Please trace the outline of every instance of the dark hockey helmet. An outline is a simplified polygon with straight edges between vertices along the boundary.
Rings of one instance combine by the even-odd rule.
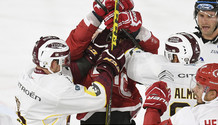
[[[41,37],[36,43],[33,49],[32,55],[33,57],[33,62],[37,65],[44,68],[50,69],[51,63],[53,60],[57,60],[59,64],[62,68],[63,65],[68,65],[70,60],[69,57],[69,48],[65,41],[64,41],[59,38],[55,36],[44,36],[46,37]]]
[[[201,11],[215,11],[217,14],[218,8],[218,0],[199,0],[197,1],[196,2],[194,8],[194,18],[196,18],[198,12]]]

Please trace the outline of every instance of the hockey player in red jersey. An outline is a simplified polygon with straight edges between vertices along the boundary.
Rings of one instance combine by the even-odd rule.
[[[111,124],[135,124],[132,121],[138,111],[141,107],[142,99],[141,101],[141,96],[138,90],[135,85],[136,83],[127,77],[126,70],[124,67],[119,74],[115,77],[114,82],[113,92],[112,105]],[[151,52],[154,54],[157,54],[159,46],[159,40],[148,30],[142,26],[142,22],[140,13],[131,9],[135,6],[131,0],[121,0],[120,2],[123,6],[120,11],[119,20],[119,29],[123,28],[133,35],[141,46],[144,51]],[[84,37],[88,37],[88,39],[82,37],[82,39],[86,39],[86,43],[85,43],[90,51],[84,51],[92,56],[92,58],[87,58],[91,63],[93,67],[95,65],[95,61],[98,57],[101,52],[105,49],[105,46],[111,45],[110,34],[110,30],[112,26],[113,14],[113,7],[108,5],[114,4],[114,0],[106,0],[102,3],[108,8],[106,9],[110,10],[108,14],[104,13],[101,7],[99,7],[95,1],[93,5],[94,10],[89,18],[97,18],[94,23],[99,23],[104,20],[106,27],[101,33],[99,33],[97,37],[93,39],[89,46],[88,43],[91,38],[91,34]],[[77,119],[81,120],[81,124],[105,124],[106,107],[102,109],[82,114],[78,114]],[[126,37],[123,33],[119,32],[118,37],[120,44],[121,48],[125,51],[131,48],[135,46],[130,39]],[[95,66],[89,72],[84,82],[84,78],[82,80],[85,86],[90,86],[91,81],[96,77],[99,76],[99,72],[97,71]],[[84,54],[82,49],[79,53],[74,47],[77,43],[73,40],[76,38],[70,38],[70,36],[67,40],[67,44],[71,47],[70,48],[71,53],[77,53],[77,55],[81,56]],[[76,30],[78,31],[82,28],[87,29],[87,24],[82,21],[79,25]],[[91,25],[89,30],[83,30],[86,31],[92,31],[92,35],[96,30],[98,25]],[[81,80],[75,80],[76,83]],[[83,31],[79,33],[84,34]],[[85,47],[82,48],[85,49]]]
[[[76,29],[72,30],[66,42],[55,36],[48,36],[42,37],[37,41],[32,53],[33,61],[36,65],[23,74],[19,79],[18,88],[19,93],[16,94],[17,109],[17,113],[20,119],[19,121],[24,125],[28,124],[35,125],[44,124],[65,125],[67,121],[67,117],[72,114],[90,111],[94,111],[98,109],[104,108],[109,98],[110,92],[111,82],[115,76],[119,73],[125,63],[125,59],[123,49],[118,46],[112,51],[110,49],[110,45],[105,47],[96,55],[93,49],[101,49],[94,46],[91,42],[92,35],[94,34],[101,22],[97,18],[94,12],[88,14],[79,24]],[[87,81],[90,83],[87,90],[83,85],[75,84],[81,82],[89,70],[96,63],[96,69],[100,74],[96,77],[92,79],[94,81]],[[101,58],[97,58],[100,56],[101,54]],[[87,47],[90,43],[88,49]],[[90,103],[83,103],[88,102]]]
[[[161,122],[160,117],[166,110],[166,106],[170,99],[170,93],[169,95],[170,90],[167,87],[166,83],[161,82],[157,82],[152,85],[146,92],[146,99],[144,105],[147,108],[146,113],[144,117],[144,125],[208,125],[208,124],[212,125],[216,125],[218,122],[218,113],[217,115],[218,109],[218,63],[209,63],[204,65],[197,70],[196,74],[191,82],[191,86],[193,91],[197,98],[196,97],[197,102],[201,105],[198,105],[194,107],[185,107],[180,110],[174,115],[167,120]]]

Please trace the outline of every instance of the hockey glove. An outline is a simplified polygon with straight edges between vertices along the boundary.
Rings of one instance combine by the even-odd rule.
[[[146,98],[144,103],[143,108],[153,108],[158,109],[158,110],[160,114],[161,117],[165,111],[166,111],[168,103],[169,103],[171,96],[170,91],[171,93],[170,89],[167,89],[167,85],[166,83],[162,81],[159,81],[154,83],[146,90],[145,94]]]
[[[141,26],[140,30],[136,37],[135,38],[137,42],[138,42],[141,47],[142,50],[146,52],[149,52],[153,54],[158,54],[159,43],[159,39],[152,34],[152,32],[142,26]]]
[[[110,31],[106,29],[104,30],[100,33],[98,34],[96,38],[94,38],[88,47],[85,51],[85,56],[89,61],[92,65],[94,65],[98,59],[102,52],[104,50],[108,47],[107,36],[110,32]]]
[[[116,47],[112,52],[109,45],[109,48],[102,52],[102,54],[100,58],[97,62],[97,71],[101,72],[102,71],[106,71],[110,76],[112,78],[117,75],[118,75],[118,74],[122,68],[125,62],[125,56],[123,50],[118,46],[116,46]]]
[[[108,12],[106,13],[104,9],[100,7],[96,1],[93,2],[93,8],[96,14],[102,18],[103,19],[106,14],[113,10],[114,10],[115,0],[99,0],[102,4],[103,5],[105,6]],[[120,0],[119,3],[119,11],[121,11],[130,10],[134,8],[134,5],[133,0]]]
[[[121,29],[125,29],[130,33],[131,33],[135,32],[139,30],[142,24],[142,19],[140,13],[136,11],[122,11],[124,12],[120,12],[119,16],[118,25],[118,30]],[[114,13],[112,10],[110,13],[106,15],[104,19],[106,27],[112,31],[113,25],[113,21]]]

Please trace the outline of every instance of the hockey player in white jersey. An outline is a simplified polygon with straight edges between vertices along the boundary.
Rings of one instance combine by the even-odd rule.
[[[98,61],[97,69],[101,70],[101,74],[93,80],[92,84],[87,90],[84,86],[76,84],[72,81],[72,78],[70,68],[64,66],[71,65],[72,61],[69,65],[70,58],[70,54],[69,48],[66,43],[62,40],[55,36],[47,36],[45,37],[41,37],[39,41],[37,41],[33,50],[32,57],[33,55],[33,62],[37,65],[31,68],[27,71],[19,78],[18,87],[18,92],[19,92],[16,96],[17,109],[17,113],[19,117],[19,120],[22,125],[66,125],[67,117],[72,114],[80,113],[89,111],[93,111],[104,107],[107,102],[107,98],[106,93],[110,92],[111,81],[116,74],[113,75],[113,69],[107,60],[101,61],[105,58],[112,58],[109,56],[114,56],[113,63],[120,63],[114,69],[121,68],[125,61],[122,50],[118,47],[112,51],[108,50],[103,52],[101,57]],[[115,60],[119,56],[121,61]],[[107,63],[107,72],[104,68]]]
[[[161,107],[166,107],[168,100],[169,102],[170,96],[170,92],[168,88],[167,89],[167,84],[161,81],[154,83],[146,92],[146,98],[144,106],[147,108],[146,113],[144,117],[144,125],[199,125],[217,125],[218,123],[218,68],[218,63],[209,63],[200,67],[197,71],[195,76],[193,76],[193,80],[191,82],[191,86],[193,86],[192,90],[196,97],[197,102],[201,104],[194,107],[185,107],[180,110],[174,115],[167,120],[161,122],[160,117],[161,113],[165,110]],[[160,113],[158,110],[162,111],[161,112]]]
[[[194,75],[198,68],[204,64],[203,62],[199,61],[200,49],[198,43],[198,38],[194,34],[188,33],[177,33],[179,34],[174,34],[169,37],[165,44],[165,56],[161,55],[156,55],[149,53],[144,52],[140,50],[135,49],[129,50],[129,55],[126,56],[127,61],[127,74],[131,79],[147,86],[148,86],[157,81],[160,80],[164,81],[168,83],[169,88],[171,88],[172,98],[170,101],[166,112],[163,114],[162,119],[167,119],[174,114],[180,109],[185,106],[194,106],[197,104],[194,96],[190,89],[189,82],[192,76]]]
[[[196,22],[197,26],[196,27],[198,31],[196,32],[194,32],[200,39],[199,43],[201,51],[200,57],[201,59],[202,60],[206,62],[218,62],[218,30],[217,26],[218,20],[218,13],[217,15],[218,9],[218,1],[216,0],[199,0],[195,3],[194,8],[194,18]]]

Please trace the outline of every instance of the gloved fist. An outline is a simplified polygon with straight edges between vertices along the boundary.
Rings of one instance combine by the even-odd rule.
[[[85,51],[85,56],[89,61],[92,65],[94,65],[98,59],[102,52],[104,50],[108,47],[107,36],[110,32],[109,30],[105,29],[103,31],[96,36],[96,38],[94,38],[88,47]]]
[[[135,11],[124,11],[119,13],[118,26],[118,30],[121,29],[125,29],[130,33],[135,32],[139,30],[142,24],[142,20],[141,15],[139,12]],[[112,32],[113,25],[114,11],[111,11],[110,13],[106,15],[104,19],[106,27],[106,28],[111,30]]]
[[[112,78],[117,75],[118,75],[118,74],[122,68],[125,62],[125,56],[123,50],[118,46],[120,45],[116,46],[114,50],[111,51],[110,45],[105,51],[103,51],[101,56],[97,62],[97,71],[101,72],[102,71],[106,71],[110,76]]]
[[[169,103],[171,97],[171,93],[170,89],[167,89],[167,85],[166,83],[162,81],[159,81],[154,83],[146,90],[145,94],[146,98],[144,103],[143,108],[154,108],[159,110],[160,114],[160,116],[166,111],[168,103]]]
[[[130,10],[134,8],[134,4],[132,0],[120,0],[119,3],[119,11],[121,11]],[[99,0],[106,8],[108,12],[109,12],[113,10],[114,10],[115,0]],[[93,8],[95,12],[98,16],[102,17],[103,20],[104,17],[107,13],[99,6],[97,2],[94,1],[93,4]]]

